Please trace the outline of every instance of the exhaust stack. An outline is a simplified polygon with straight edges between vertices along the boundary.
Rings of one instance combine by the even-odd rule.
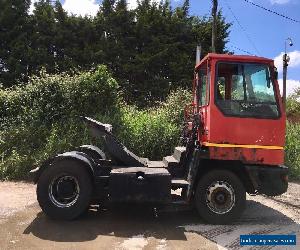
[[[201,45],[197,45],[196,52],[196,65],[200,63],[201,57]]]

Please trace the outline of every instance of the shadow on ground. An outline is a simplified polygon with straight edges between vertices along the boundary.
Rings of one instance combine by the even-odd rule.
[[[32,234],[41,239],[59,242],[79,242],[90,241],[102,235],[117,237],[128,238],[142,234],[146,237],[152,237],[156,239],[175,240],[187,241],[186,235],[188,232],[200,235],[211,241],[228,248],[239,246],[239,235],[254,233],[264,234],[280,232],[282,230],[289,231],[285,233],[299,234],[300,230],[300,226],[291,219],[282,213],[253,200],[247,201],[247,208],[243,216],[236,222],[230,225],[211,225],[205,224],[195,211],[179,211],[159,212],[157,217],[152,209],[132,206],[132,207],[112,211],[91,209],[83,216],[77,220],[73,221],[54,221],[45,216],[42,212],[38,213],[36,217],[25,230],[24,234]]]
[[[42,239],[54,241],[73,242],[90,241],[101,235],[108,235],[127,238],[146,232],[145,237],[151,236],[158,239],[167,239],[186,240],[184,229],[178,226],[193,223],[204,223],[195,211],[183,211],[179,212],[173,211],[160,213],[157,215],[153,209],[149,208],[132,206],[120,209],[106,210],[100,210],[90,209],[85,215],[74,221],[60,221],[52,220],[46,216],[43,212],[38,213],[36,218],[32,222],[25,230],[23,234],[27,234],[31,233],[37,237]]]

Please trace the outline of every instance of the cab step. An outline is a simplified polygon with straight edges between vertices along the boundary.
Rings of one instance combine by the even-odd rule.
[[[173,155],[175,159],[181,163],[182,163],[183,159],[184,160],[186,153],[186,147],[175,147]]]
[[[173,178],[175,178],[180,179],[178,178],[183,178],[185,169],[176,158],[172,155],[173,156],[167,156],[163,158],[163,162],[165,166],[165,168],[167,168]]]
[[[174,158],[174,156],[167,156],[163,158],[163,161],[166,167],[168,168],[177,167],[179,165],[179,161]]]
[[[174,188],[181,188],[186,187],[190,184],[189,183],[187,180],[181,179],[175,179],[171,180],[171,187]]]

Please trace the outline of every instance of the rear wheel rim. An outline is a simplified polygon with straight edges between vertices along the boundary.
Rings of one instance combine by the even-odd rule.
[[[48,188],[48,194],[51,201],[56,207],[63,208],[67,208],[73,206],[77,201],[79,197],[80,189],[78,181],[76,177],[69,175],[65,174],[56,177],[52,180]]]
[[[231,185],[224,181],[215,181],[207,188],[206,193],[206,202],[207,206],[213,213],[220,214],[225,214],[231,211],[235,204],[235,194],[234,190]]]

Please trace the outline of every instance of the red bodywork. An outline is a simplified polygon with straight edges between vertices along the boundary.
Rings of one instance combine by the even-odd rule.
[[[195,108],[194,112],[200,112],[203,126],[198,134],[198,138],[202,145],[209,148],[209,159],[226,160],[236,160],[241,161],[246,164],[283,165],[284,159],[285,127],[285,112],[283,108],[278,84],[277,80],[273,77],[275,95],[278,105],[278,109],[280,114],[278,118],[274,119],[269,119],[249,117],[235,117],[225,116],[215,102],[216,88],[215,80],[216,76],[216,62],[253,63],[267,64],[273,71],[274,65],[273,60],[260,57],[216,54],[208,54],[195,68],[194,93],[194,108],[197,102],[196,89],[198,84],[201,84],[198,78],[198,72],[200,68],[207,67],[208,75],[209,88],[207,88],[208,104]]]

